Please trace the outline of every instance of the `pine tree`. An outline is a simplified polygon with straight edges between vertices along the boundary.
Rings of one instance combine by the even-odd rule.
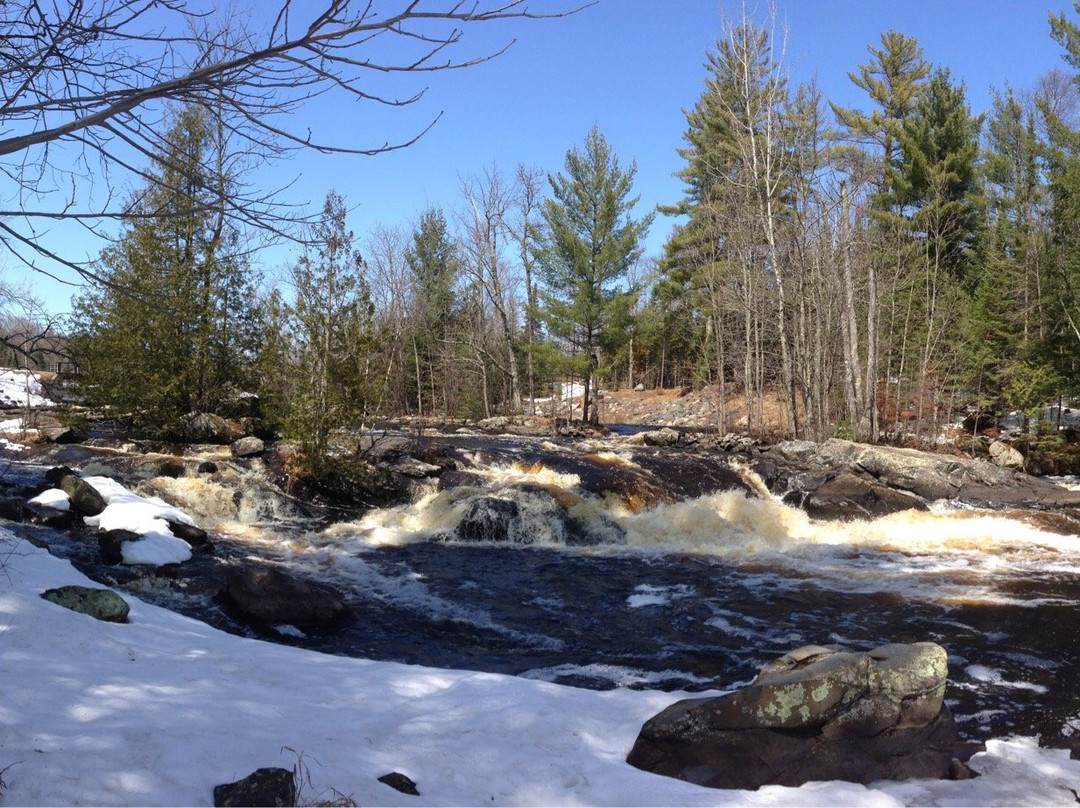
[[[618,298],[626,293],[618,286],[642,252],[641,242],[652,220],[652,213],[636,221],[629,215],[638,198],[630,196],[637,164],[624,171],[603,135],[594,127],[586,137],[583,150],[575,147],[565,154],[565,173],[549,176],[552,194],[543,205],[545,231],[538,261],[544,284],[542,296],[547,326],[553,335],[570,343],[576,353],[584,358],[585,405],[582,419],[596,424],[599,419],[597,374],[603,370],[605,345],[613,338],[619,314],[629,309]]]
[[[439,409],[448,410],[448,382],[452,374],[447,338],[455,320],[455,290],[461,271],[457,246],[450,235],[445,217],[441,210],[431,209],[422,214],[412,237],[412,244],[405,253],[405,261],[412,278],[412,316],[409,338],[413,362],[412,375],[415,386],[415,399],[418,415],[430,414]]]

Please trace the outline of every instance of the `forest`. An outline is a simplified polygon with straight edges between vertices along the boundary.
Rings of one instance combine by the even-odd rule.
[[[746,402],[745,429],[752,435],[932,443],[944,424],[974,410],[1027,412],[1080,395],[1080,98],[1074,73],[1055,68],[1029,88],[999,88],[986,114],[972,113],[963,83],[925,59],[918,40],[887,30],[849,74],[866,99],[861,109],[832,105],[813,83],[793,86],[771,28],[745,17],[725,29],[704,58],[707,76],[698,99],[687,99],[685,135],[678,144],[684,195],[653,212],[637,205],[634,155],[616,155],[599,127],[568,146],[562,166],[497,166],[461,180],[458,204],[424,211],[411,224],[387,223],[357,235],[348,226],[349,201],[328,188],[320,213],[306,220],[286,286],[264,283],[251,230],[235,212],[235,199],[253,192],[242,184],[244,142],[213,95],[172,103],[137,190],[124,202],[121,233],[93,265],[94,280],[61,330],[82,393],[91,404],[128,416],[139,430],[167,435],[187,412],[229,412],[243,395],[257,393],[271,425],[314,458],[330,453],[334,434],[398,416],[482,417],[524,413],[567,381],[583,384],[582,420],[599,421],[601,392],[625,387],[715,389],[714,425],[722,434],[734,428],[729,401]],[[1069,68],[1080,71],[1080,28],[1063,14],[1049,26]],[[649,227],[673,227],[661,255],[646,255],[642,244]],[[784,405],[780,421],[766,417],[763,401],[779,393]]]

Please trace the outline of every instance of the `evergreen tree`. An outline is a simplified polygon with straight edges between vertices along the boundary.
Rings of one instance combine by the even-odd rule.
[[[948,69],[937,69],[918,98],[915,111],[904,120],[901,137],[902,163],[896,174],[895,188],[900,206],[914,208],[912,215],[915,230],[924,234],[930,262],[947,270],[956,278],[962,278],[978,226],[983,200],[977,171],[981,117],[972,116],[966,101],[964,84],[953,85]]]
[[[365,361],[372,347],[372,311],[369,292],[362,271],[363,263],[352,232],[347,229],[344,199],[333,190],[327,195],[320,219],[312,226],[308,247],[290,270],[296,301],[284,309],[292,342],[288,375],[292,379],[286,423],[289,436],[297,441],[309,472],[317,474],[327,467],[332,455],[331,434],[360,428],[371,414],[370,370]]]
[[[596,424],[599,420],[597,375],[603,367],[605,344],[610,344],[620,314],[630,309],[619,298],[627,293],[618,287],[642,251],[641,242],[652,220],[652,213],[636,221],[629,215],[638,198],[630,196],[637,165],[624,170],[602,134],[594,127],[586,137],[583,150],[575,147],[565,154],[565,173],[549,176],[552,194],[543,204],[545,231],[538,261],[544,284],[545,319],[551,334],[570,343],[576,354],[584,358],[585,406],[582,419]]]
[[[875,144],[880,148],[882,157],[882,171],[878,189],[879,207],[886,208],[892,200],[892,193],[901,161],[900,139],[905,119],[915,111],[918,98],[932,66],[923,59],[922,50],[915,39],[895,31],[888,31],[881,35],[881,48],[867,46],[873,60],[859,66],[859,73],[848,73],[852,82],[866,92],[876,107],[869,113],[833,105],[833,110],[840,125],[856,138]]]
[[[441,210],[431,209],[423,213],[412,237],[412,244],[405,253],[405,261],[412,279],[412,321],[409,335],[412,358],[417,414],[433,413],[437,409],[448,410],[451,351],[446,344],[455,319],[455,289],[462,271],[457,246],[450,235],[445,217]]]
[[[129,202],[130,219],[122,236],[100,256],[97,272],[103,283],[75,300],[73,353],[85,371],[86,388],[91,400],[132,414],[137,425],[156,430],[173,428],[188,411],[222,411],[239,390],[252,383],[254,358],[261,332],[261,317],[255,304],[253,274],[245,259],[240,234],[227,223],[223,200],[231,191],[231,178],[222,172],[224,143],[208,112],[196,105],[177,112],[160,154],[155,155],[146,186]]]

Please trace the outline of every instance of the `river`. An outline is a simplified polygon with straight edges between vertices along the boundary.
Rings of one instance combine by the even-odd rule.
[[[213,597],[227,568],[256,559],[273,561],[342,591],[360,618],[337,634],[307,636],[289,626],[261,635],[267,639],[333,653],[451,668],[500,672],[592,689],[622,687],[697,691],[726,689],[749,681],[762,664],[799,645],[836,643],[864,649],[888,642],[935,640],[950,652],[949,701],[965,739],[1038,734],[1049,744],[1071,746],[1080,740],[1080,543],[1075,518],[1027,511],[990,512],[937,503],[927,512],[905,511],[871,521],[817,521],[769,496],[752,473],[718,454],[679,455],[616,444],[586,444],[537,439],[447,436],[439,444],[455,458],[456,472],[418,486],[415,502],[350,518],[308,520],[276,493],[259,469],[228,466],[211,475],[145,476],[139,487],[181,506],[214,531],[216,551],[183,566],[175,578],[101,566],[95,547],[46,529],[22,527],[99,578],[239,634],[256,632],[233,621]]]

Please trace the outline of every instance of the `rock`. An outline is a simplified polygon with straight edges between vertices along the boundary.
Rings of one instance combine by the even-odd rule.
[[[635,392],[644,392],[645,388],[645,387],[643,383],[639,383],[633,388]]]
[[[182,433],[185,440],[192,443],[231,444],[244,436],[243,426],[235,422],[214,414],[192,412],[185,416]]]
[[[407,776],[398,772],[391,772],[376,779],[387,785],[402,793],[409,795],[416,796],[420,795],[415,782]]]
[[[81,516],[95,516],[99,514],[105,509],[106,501],[96,489],[82,478],[74,474],[64,474],[55,486],[69,495],[71,508]]]
[[[477,428],[485,430],[496,431],[500,431],[509,426],[511,419],[506,416],[495,416],[479,421],[476,425]]]
[[[675,445],[679,440],[679,434],[676,430],[667,427],[643,433],[643,440],[645,444],[650,446],[665,447]]]
[[[62,478],[69,475],[74,476],[78,476],[77,472],[66,466],[59,466],[51,468],[45,472],[45,478],[48,483],[54,487],[59,487],[59,483]]]
[[[754,464],[754,470],[770,481],[769,485],[775,491],[786,493],[792,489],[776,488],[799,478],[827,480],[845,472],[894,490],[910,494],[925,502],[946,499],[980,507],[996,508],[1019,507],[1080,507],[1080,492],[1067,490],[1050,482],[1010,469],[979,460],[902,448],[854,443],[833,438],[812,450],[813,444],[787,442],[773,447]]]
[[[141,539],[141,535],[130,530],[114,529],[102,533],[98,537],[99,550],[104,563],[114,565],[122,563],[123,559],[122,545],[126,542],[137,541]]]
[[[765,666],[751,685],[719,698],[689,699],[677,702],[645,723],[627,761],[638,768],[710,787],[752,789],[771,784],[797,786],[810,781],[833,780],[867,783],[881,779],[948,778],[957,741],[957,726],[944,700],[948,658],[943,648],[930,642],[907,645],[886,645],[862,654],[837,647],[805,646]]]
[[[858,518],[871,519],[904,510],[927,510],[927,504],[911,494],[894,490],[875,481],[862,479],[849,473],[842,473],[824,482],[807,495],[791,499],[785,497],[785,501],[803,508],[814,519],[847,520]]]
[[[102,621],[121,623],[127,622],[130,608],[126,601],[111,590],[72,585],[46,590],[40,597],[51,602],[77,612],[88,615]]]
[[[259,768],[243,779],[232,783],[215,786],[213,793],[215,806],[295,806],[297,791],[293,771],[278,767]]]
[[[456,530],[456,534],[459,539],[466,541],[504,542],[509,540],[512,526],[520,516],[519,504],[514,501],[487,496],[474,499],[469,505]]]
[[[26,522],[59,529],[66,529],[71,527],[75,524],[77,515],[73,510],[57,508],[33,502],[26,502],[23,506]]]
[[[232,443],[230,448],[231,454],[235,457],[240,458],[256,456],[265,452],[266,448],[265,442],[258,437],[246,436]]]
[[[0,497],[0,519],[4,519],[14,522],[20,522],[25,518],[24,505],[25,500],[21,497]]]
[[[80,440],[81,436],[75,429],[63,425],[39,428],[39,432],[43,437],[46,442],[57,444],[72,444],[76,443]]]
[[[394,473],[419,479],[436,475],[443,469],[440,466],[422,461],[410,456],[405,456],[395,460],[389,464],[387,470]]]
[[[212,474],[217,473],[219,469],[217,464],[212,461],[203,461],[198,466],[196,471],[200,474]]]
[[[207,532],[196,526],[183,522],[172,520],[165,520],[172,535],[185,541],[194,548],[198,547],[202,547],[208,544],[209,540]]]
[[[333,630],[353,620],[354,615],[341,596],[329,588],[295,578],[272,567],[249,567],[229,574],[221,596],[245,621],[264,626],[292,625],[306,632]]]
[[[1008,444],[1001,441],[993,441],[988,448],[990,456],[994,463],[999,467],[1017,469],[1023,469],[1025,464],[1025,459],[1022,453]]]

